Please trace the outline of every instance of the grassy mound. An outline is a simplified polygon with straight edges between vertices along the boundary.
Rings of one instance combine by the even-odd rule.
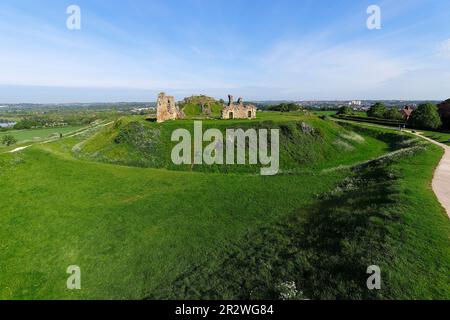
[[[290,173],[300,169],[332,167],[342,164],[364,160],[374,156],[387,147],[376,137],[368,136],[364,137],[342,127],[332,121],[323,120],[311,115],[282,116],[273,118],[264,114],[257,120],[203,121],[203,132],[210,128],[218,128],[224,134],[227,129],[280,129],[280,158],[281,172]],[[171,142],[171,135],[173,131],[180,128],[187,129],[193,135],[193,121],[177,121],[160,124],[145,122],[141,117],[126,117],[119,120],[73,150],[79,158],[110,163],[142,167],[164,168],[174,170],[231,173],[238,172],[257,173],[260,169],[260,165],[184,165],[178,166],[173,164],[171,160],[171,150],[178,142]]]
[[[221,111],[223,107],[223,103],[220,102],[211,97],[203,95],[193,96],[186,98],[181,102],[179,103],[179,107],[184,113],[187,118],[203,119],[208,118],[220,118],[221,114]]]

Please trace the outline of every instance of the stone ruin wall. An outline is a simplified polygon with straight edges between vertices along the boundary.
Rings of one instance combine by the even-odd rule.
[[[252,119],[256,118],[257,108],[253,105],[244,105],[242,98],[239,98],[237,104],[234,104],[234,99],[232,95],[228,95],[229,100],[228,105],[223,108],[222,113],[222,119]]]
[[[160,123],[169,120],[173,120],[180,119],[184,118],[184,113],[176,106],[174,96],[166,96],[163,92],[159,94],[157,101],[157,122]]]
[[[157,122],[159,123],[170,120],[182,119],[185,117],[184,112],[177,107],[175,100],[173,96],[168,96],[163,92],[158,95],[156,108],[157,110]],[[257,108],[253,105],[244,105],[242,98],[239,98],[236,105],[234,102],[233,95],[228,95],[229,100],[228,105],[224,106],[222,110],[222,119],[252,119],[256,118]],[[206,105],[202,105],[202,112],[207,114],[211,112]]]

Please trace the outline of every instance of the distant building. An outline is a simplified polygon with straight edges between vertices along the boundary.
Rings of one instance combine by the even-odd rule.
[[[136,114],[141,115],[147,114],[151,109],[152,108],[133,108],[131,111],[132,114]]]
[[[362,102],[358,100],[354,100],[348,103],[350,104],[348,105],[353,106],[361,106],[362,104]]]
[[[252,119],[256,118],[257,108],[253,105],[244,105],[242,98],[239,98],[237,104],[234,104],[234,100],[232,95],[228,95],[229,101],[228,105],[222,109],[222,119]]]

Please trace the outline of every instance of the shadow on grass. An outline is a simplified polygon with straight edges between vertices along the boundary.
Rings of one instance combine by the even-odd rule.
[[[306,210],[295,212],[277,224],[250,232],[242,239],[230,245],[222,261],[214,261],[208,266],[197,266],[180,276],[169,286],[151,294],[148,298],[169,299],[323,299],[377,299],[389,297],[389,285],[382,291],[372,291],[367,289],[367,266],[378,265],[382,267],[384,262],[395,257],[396,248],[389,239],[394,229],[390,227],[400,222],[400,217],[391,209],[397,204],[399,192],[397,185],[398,173],[391,170],[389,165],[393,160],[385,160],[375,161],[354,169],[350,176],[343,181],[331,192],[321,195],[314,205]],[[383,275],[383,279],[389,279],[388,270]]]

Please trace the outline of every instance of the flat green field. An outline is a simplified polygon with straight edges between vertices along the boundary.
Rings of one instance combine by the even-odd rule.
[[[317,111],[311,110],[312,113],[319,116],[324,115],[329,116],[336,115],[337,111]],[[359,111],[355,111],[354,110],[353,115],[361,117],[367,117],[367,113],[365,112]]]
[[[432,139],[445,144],[450,145],[450,132],[441,132],[433,131],[419,130],[417,131],[423,132],[424,136],[428,137]]]
[[[323,115],[328,116],[334,115],[338,112],[336,111],[310,111],[314,114],[319,116]]]
[[[65,126],[67,127],[53,128],[36,129],[24,130],[14,130],[6,132],[0,132],[0,139],[5,135],[11,135],[15,137],[19,142],[28,141],[41,140],[47,138],[53,134],[59,134],[57,133],[66,134],[75,131],[79,130],[83,126]]]
[[[316,205],[319,195],[335,190],[335,186],[353,173],[346,167],[372,159],[399,148],[393,141],[394,136],[381,132],[361,131],[357,133],[343,128],[332,121],[319,120],[313,116],[266,113],[254,122],[245,121],[245,125],[272,121],[283,130],[281,158],[297,169],[276,176],[264,177],[249,171],[214,172],[190,170],[168,170],[165,156],[158,156],[158,169],[128,165],[123,155],[132,152],[133,162],[157,156],[151,152],[165,152],[170,149],[152,149],[146,154],[137,145],[114,143],[114,136],[129,128],[129,122],[137,121],[149,130],[160,130],[161,137],[178,126],[191,127],[192,121],[169,122],[162,125],[144,122],[138,117],[125,119],[93,135],[64,138],[52,143],[33,146],[16,154],[0,154],[0,299],[142,299],[161,295],[162,290],[172,287],[199,266],[205,267],[212,273],[224,261],[233,246],[241,248],[247,236],[256,233],[255,240],[261,236],[258,230],[275,224],[297,214],[303,216]],[[407,198],[396,206],[402,215],[401,222],[384,231],[393,233],[393,241],[404,240],[404,253],[395,251],[399,258],[391,261],[388,255],[378,261],[389,270],[388,284],[394,286],[384,297],[446,297],[450,297],[441,273],[450,265],[449,225],[429,186],[433,170],[442,153],[438,148],[430,148],[420,156],[396,162],[402,175],[398,186],[403,188]],[[71,265],[80,265],[82,276],[82,290],[70,292],[66,287],[66,268]],[[305,121],[313,125],[321,135],[302,138],[290,121]],[[297,148],[304,148],[309,152],[295,154],[296,138],[303,142]],[[271,267],[275,268],[280,263],[299,264],[286,257]],[[309,297],[326,298],[325,294],[308,291]],[[243,121],[233,120],[224,123],[231,126],[242,125]],[[414,178],[414,166],[421,166],[420,177]],[[301,162],[300,158],[309,154],[312,164]],[[267,248],[287,247],[268,241]],[[242,265],[232,265],[235,273],[246,268]],[[118,159],[109,159],[112,155],[122,157],[118,164],[110,164]],[[227,293],[227,297],[239,297],[238,293]],[[96,158],[95,147],[103,157]],[[358,297],[349,291],[348,297]],[[382,257],[384,250],[375,252]],[[339,244],[345,239],[335,238]],[[433,250],[424,250],[431,244]],[[365,192],[362,187],[356,194]],[[212,120],[204,124],[218,123]],[[113,149],[108,143],[116,144]]]

